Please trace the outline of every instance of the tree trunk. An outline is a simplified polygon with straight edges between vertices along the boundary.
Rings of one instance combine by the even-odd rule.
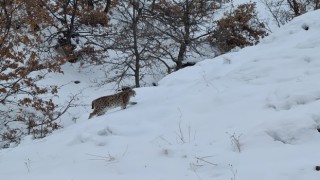
[[[184,57],[187,50],[187,46],[189,45],[190,41],[190,15],[189,2],[190,1],[186,0],[186,5],[183,19],[184,29],[184,34],[183,41],[180,46],[179,51],[178,57],[176,63],[176,70],[178,70],[182,68],[183,64]]]
[[[134,76],[135,78],[135,85],[136,87],[140,87],[140,54],[138,48],[138,28],[139,14],[135,8],[133,8],[133,19],[132,28],[133,32],[134,48],[135,64]]]
[[[297,16],[301,15],[300,8],[300,4],[295,0],[287,0],[288,3],[290,7],[293,11],[295,16]]]
[[[136,63],[135,61],[136,65],[135,64],[136,68],[134,74],[135,72],[135,87],[140,87],[140,65],[139,60],[140,59],[136,58]]]
[[[106,5],[104,11],[106,13],[108,13],[110,9],[111,5],[111,0],[106,0]]]
[[[320,9],[320,0],[314,0],[315,5],[314,10]]]
[[[183,64],[184,56],[186,52],[187,46],[185,43],[183,43],[180,45],[178,57],[176,62],[175,62],[176,64],[176,68],[174,69],[178,70],[181,69]]]

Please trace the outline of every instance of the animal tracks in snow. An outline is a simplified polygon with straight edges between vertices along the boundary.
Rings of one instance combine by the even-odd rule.
[[[285,94],[279,95],[279,93],[275,93],[269,97],[267,99],[267,107],[278,111],[283,110],[289,110],[293,108],[298,106],[307,104],[315,102],[320,100],[320,91],[313,91],[311,92],[298,93],[290,94]]]

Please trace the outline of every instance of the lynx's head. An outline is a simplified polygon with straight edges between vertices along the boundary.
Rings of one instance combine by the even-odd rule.
[[[129,97],[133,97],[137,94],[136,93],[134,90],[130,89],[123,92],[127,92],[129,96]]]
[[[134,97],[136,94],[136,92],[131,88],[133,87],[127,86],[123,86],[121,89],[122,93],[124,93],[128,96],[130,97]]]
[[[136,93],[133,89],[133,87],[127,86],[122,86],[121,91],[120,89],[121,93],[130,98],[130,97],[134,97],[136,94]]]

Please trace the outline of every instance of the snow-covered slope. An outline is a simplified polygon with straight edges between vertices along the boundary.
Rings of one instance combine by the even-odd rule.
[[[124,110],[115,109],[102,116],[87,120],[89,111],[79,111],[79,119],[76,124],[60,130],[46,138],[38,140],[25,139],[19,147],[0,150],[0,178],[7,180],[55,180],[59,179],[70,180],[98,180],[102,179],[123,180],[133,179],[146,180],[154,179],[159,180],[195,179],[240,180],[256,179],[261,180],[319,180],[320,174],[313,168],[320,163],[320,135],[317,130],[320,126],[320,20],[320,11],[315,11],[294,19],[292,22],[263,40],[258,46],[246,48],[236,53],[232,53],[204,61],[193,67],[186,68],[170,75],[161,81],[158,87],[136,89],[137,95],[133,100],[139,103]],[[86,88],[83,95],[85,104],[99,96],[96,88]],[[306,25],[309,29],[305,30]]]

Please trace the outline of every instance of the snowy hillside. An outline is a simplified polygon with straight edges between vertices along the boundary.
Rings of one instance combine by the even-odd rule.
[[[137,95],[132,99],[139,103],[124,110],[116,109],[108,112],[104,115],[87,120],[90,112],[89,106],[77,109],[78,121],[73,125],[55,132],[46,138],[38,140],[25,139],[18,147],[0,150],[0,178],[6,180],[89,180],[101,180],[105,179],[118,180],[138,179],[143,180],[189,180],[202,179],[231,180],[319,180],[320,174],[314,167],[320,164],[320,134],[316,128],[320,128],[320,32],[320,11],[315,11],[297,18],[265,39],[257,46],[248,48],[213,59],[206,60],[193,67],[183,69],[164,78],[157,87],[143,88],[136,89]],[[65,75],[64,81],[82,80],[79,89],[83,89],[83,102],[89,105],[92,99],[104,95],[104,90],[89,87],[90,77],[74,75],[70,70]],[[75,90],[75,84],[64,87],[66,91]]]

